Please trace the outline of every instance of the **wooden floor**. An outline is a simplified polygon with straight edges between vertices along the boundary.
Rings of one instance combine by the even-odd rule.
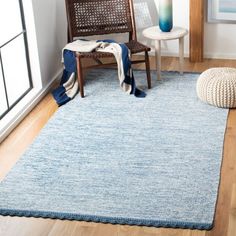
[[[211,231],[154,228],[130,226],[126,226],[69,221],[54,220],[48,219],[25,218],[11,217],[0,217],[0,236],[67,236],[155,236],[236,236],[236,110],[231,110],[229,114],[224,146],[224,157],[222,169],[219,195],[216,212],[215,225]],[[20,157],[27,147],[31,143],[42,128],[57,109],[57,107],[50,94],[48,94],[32,111],[0,146],[0,181],[5,176]],[[190,63],[186,58],[184,66],[185,71],[201,72],[208,68],[213,67],[225,66],[236,67],[236,61],[218,60],[205,60],[204,63]],[[178,70],[178,60],[175,58],[163,58],[162,64],[162,69],[172,71]],[[154,58],[151,58],[151,68],[155,68]]]

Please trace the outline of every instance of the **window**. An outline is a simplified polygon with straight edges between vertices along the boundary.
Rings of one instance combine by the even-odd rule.
[[[0,120],[25,96],[33,87],[29,59],[27,39],[27,33],[26,29],[23,9],[22,0],[10,0],[8,1],[0,1],[0,69]]]

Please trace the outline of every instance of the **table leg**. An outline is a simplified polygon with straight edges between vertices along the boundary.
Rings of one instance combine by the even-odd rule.
[[[157,76],[157,80],[161,80],[161,40],[155,40],[155,46],[156,60],[156,64]]]
[[[184,37],[180,37],[182,38],[179,38],[179,71],[181,75],[183,75],[183,71],[184,57]]]

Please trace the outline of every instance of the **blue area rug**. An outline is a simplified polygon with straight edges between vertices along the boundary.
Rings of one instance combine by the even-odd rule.
[[[208,229],[212,227],[218,190],[224,137],[228,110],[221,109],[201,103],[196,96],[195,86],[198,75],[187,73],[183,76],[169,72],[163,73],[163,81],[155,81],[155,73],[152,74],[153,86],[151,90],[146,90],[146,77],[144,72],[134,71],[138,86],[144,89],[147,93],[147,97],[143,99],[137,98],[126,94],[120,89],[116,70],[98,70],[89,72],[85,89],[87,97],[82,100],[79,95],[72,101],[58,110],[20,160],[0,184],[0,215],[44,217],[110,223],[164,227],[175,227],[197,229]]]

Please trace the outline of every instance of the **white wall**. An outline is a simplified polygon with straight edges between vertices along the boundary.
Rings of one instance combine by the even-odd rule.
[[[236,59],[236,24],[217,24],[213,23],[213,24],[206,23],[205,26],[205,41],[204,39],[205,46],[204,50],[205,52],[205,58],[213,58],[232,59]]]
[[[62,67],[61,62],[61,50],[65,44],[67,40],[66,25],[66,17],[65,13],[64,0],[34,0],[32,1],[34,12],[37,42],[39,57],[42,82],[43,87],[47,86],[50,82],[58,73]]]

